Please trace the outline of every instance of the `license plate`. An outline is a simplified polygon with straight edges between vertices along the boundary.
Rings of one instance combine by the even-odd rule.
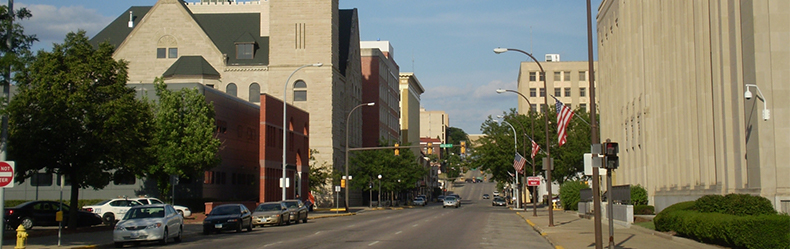
[[[222,228],[222,224],[215,224],[215,228],[220,229]]]

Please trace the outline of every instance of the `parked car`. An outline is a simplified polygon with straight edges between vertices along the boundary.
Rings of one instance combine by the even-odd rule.
[[[62,203],[53,201],[30,201],[18,205],[14,207],[6,208],[4,217],[6,226],[11,229],[15,229],[21,224],[26,230],[30,230],[35,226],[58,226],[59,222],[56,219],[56,214],[60,209]],[[96,214],[89,212],[78,210],[78,227],[98,225],[102,223],[102,219]],[[68,225],[69,208],[67,204],[62,204],[63,212],[63,224]]]
[[[287,208],[290,215],[290,219],[285,223],[290,224],[292,221],[297,224],[301,221],[307,224],[308,214],[308,209],[301,200],[288,200],[282,201]]]
[[[497,190],[493,191],[493,194],[495,197],[500,195],[499,191],[495,191]]]
[[[203,234],[207,235],[208,234],[215,231],[218,233],[225,230],[234,230],[240,233],[245,226],[248,232],[253,230],[252,217],[252,212],[242,204],[225,204],[213,208],[203,221]]]
[[[413,201],[413,205],[416,206],[425,206],[426,204],[426,202],[424,198],[420,197],[415,197]]]
[[[123,247],[125,243],[138,243],[144,241],[157,241],[161,244],[167,244],[170,237],[176,242],[181,242],[183,234],[183,217],[170,204],[154,204],[152,205],[137,206],[128,210],[122,219],[115,226],[113,233],[114,246],[117,248]]]
[[[437,202],[443,202],[443,201],[445,197],[444,195],[439,195],[437,198]]]
[[[97,214],[102,217],[104,224],[113,224],[117,221],[121,219],[129,209],[135,206],[140,206],[144,204],[134,200],[124,199],[119,198],[117,199],[113,199],[107,200],[91,205],[82,207],[83,211],[91,212]]]
[[[485,199],[490,199],[490,196],[487,194],[483,194],[482,198]]]
[[[446,196],[443,201],[443,208],[449,207],[453,207],[457,208],[460,207],[460,200],[453,196]]]
[[[165,204],[164,202],[156,198],[144,197],[141,197],[137,198],[130,198],[130,200],[135,200],[145,205],[152,204]],[[191,214],[191,210],[187,207],[178,205],[172,205],[175,210],[184,217],[190,217],[192,213]]]
[[[284,203],[280,202],[266,202],[258,205],[252,214],[253,218],[253,226],[276,225],[284,225],[287,219],[290,223],[290,214],[287,208]]]
[[[504,198],[500,197],[495,197],[492,201],[492,206],[506,206],[507,204]]]

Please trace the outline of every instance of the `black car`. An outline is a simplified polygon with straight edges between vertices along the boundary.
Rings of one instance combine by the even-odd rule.
[[[507,204],[504,198],[500,197],[495,197],[492,201],[492,206],[506,206]]]
[[[246,228],[248,232],[253,230],[252,219],[252,212],[242,204],[225,204],[213,208],[203,221],[203,234],[208,234],[213,231],[220,232],[224,230],[234,230],[237,232],[241,232],[243,228]]]
[[[61,202],[49,201],[29,201],[5,210],[5,223],[7,227],[13,230],[17,228],[20,224],[27,230],[35,226],[58,226],[59,222],[56,219],[56,215],[61,206]],[[89,212],[78,210],[78,217],[77,226],[80,227],[97,225],[102,224],[102,219],[96,214]],[[63,222],[64,226],[68,224],[69,208],[67,204],[63,204]]]

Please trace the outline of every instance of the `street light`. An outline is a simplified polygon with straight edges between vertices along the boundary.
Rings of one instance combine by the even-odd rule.
[[[517,94],[521,96],[527,103],[529,105],[528,112],[531,115],[535,110],[532,109],[532,105],[528,98],[524,95],[518,91],[514,90],[497,89],[496,92],[499,94],[506,92],[512,92]],[[537,217],[537,186],[533,192],[532,204],[533,202],[533,216]],[[530,117],[531,126],[530,129],[531,136],[530,140],[534,139],[534,119]],[[535,159],[531,155],[532,163],[532,176],[536,176],[536,172]],[[524,145],[526,149],[526,142]]]
[[[519,173],[517,169],[515,169],[515,178],[516,189],[515,193],[516,199],[516,209],[520,208],[520,194],[518,184]],[[517,134],[514,128],[511,124],[506,121],[502,120],[503,121],[498,121],[510,126],[513,131],[514,135],[514,150],[515,154],[514,155],[518,153],[517,150]],[[499,115],[496,117],[500,118],[504,118],[504,116],[503,115]]]
[[[378,202],[377,200],[378,207],[381,207],[381,181],[382,175],[380,174],[376,177],[378,177],[378,183],[379,187],[378,196]]]
[[[348,206],[349,198],[349,194],[350,182],[351,178],[349,176],[348,156],[349,146],[348,140],[349,138],[349,124],[350,116],[353,112],[355,110],[360,107],[365,106],[371,106],[375,105],[375,102],[366,103],[360,104],[351,109],[347,115],[346,123],[346,127],[345,134],[346,132],[345,155],[345,177],[346,181],[345,192],[345,209],[348,213],[349,204]]]
[[[549,137],[549,124],[548,117],[544,112],[545,127],[546,147],[547,161],[549,165],[546,165],[547,187],[548,195],[551,200],[552,197],[552,181],[551,174],[552,170]],[[536,58],[531,54],[519,49],[505,48],[495,48],[494,51],[495,53],[499,54],[510,51],[514,51],[522,53],[526,55],[536,62],[540,69],[540,75],[537,76],[540,80],[541,76],[545,77],[545,72],[542,66]],[[553,209],[549,207],[549,227],[553,227]],[[545,91],[548,91],[547,84],[544,77],[543,79],[543,83]],[[544,95],[544,103],[547,109],[548,107],[548,98]]]
[[[314,64],[307,64],[299,67],[292,72],[287,79],[284,86],[283,97],[283,123],[282,127],[283,131],[282,156],[282,178],[280,182],[282,190],[282,200],[286,200],[286,167],[287,163],[286,150],[287,135],[286,133],[288,129],[287,126],[287,108],[287,87],[290,83],[291,77],[298,71],[304,68],[309,67],[320,67],[324,64],[320,63],[316,63]]]

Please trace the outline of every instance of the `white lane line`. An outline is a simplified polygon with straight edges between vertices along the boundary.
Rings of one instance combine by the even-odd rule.
[[[402,231],[399,231],[395,233],[396,235],[402,233]]]
[[[271,243],[263,246],[264,248],[270,246],[280,244],[283,242],[277,242],[275,243]]]
[[[369,244],[368,245],[368,246],[372,246],[380,242],[378,241],[374,241],[376,242],[373,242]]]
[[[313,235],[317,235],[322,232],[320,231],[317,232]]]
[[[417,227],[418,225],[419,224],[415,224],[411,227]]]

